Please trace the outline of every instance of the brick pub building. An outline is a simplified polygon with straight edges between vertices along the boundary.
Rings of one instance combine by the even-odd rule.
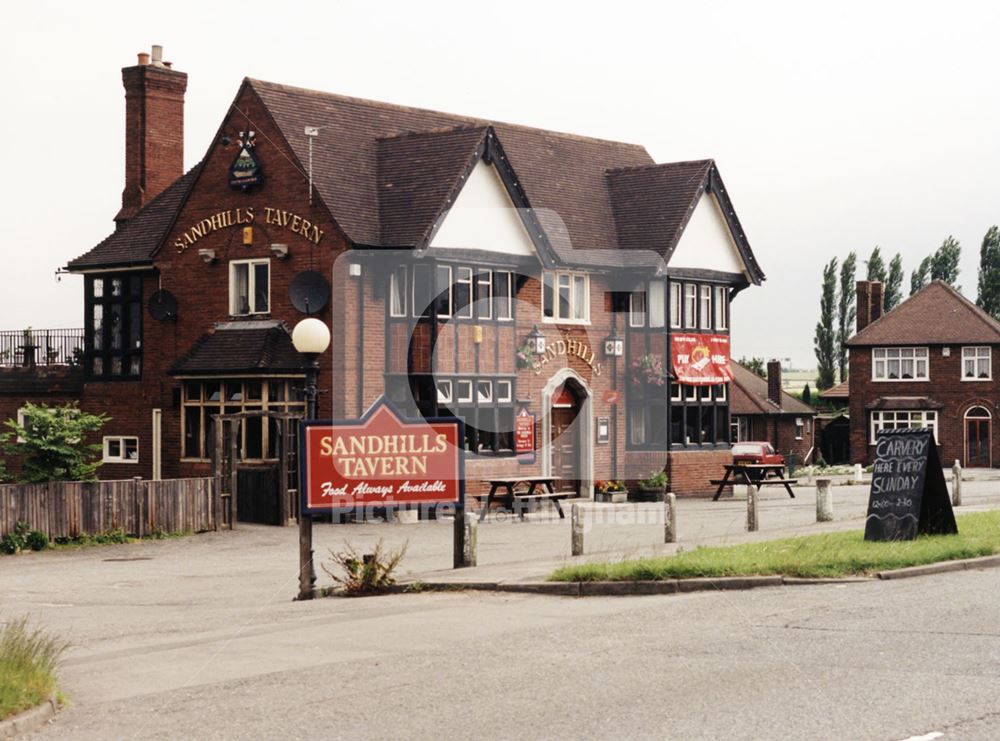
[[[1000,463],[1000,442],[993,433],[1000,393],[1000,324],[951,286],[941,281],[933,282],[883,315],[883,284],[863,281],[857,283],[857,332],[848,342],[850,353],[849,399],[852,461],[868,464],[874,460],[875,436],[880,429],[923,427],[933,430],[944,466],[957,459],[965,467],[992,467]]]
[[[332,348],[320,361],[320,416],[356,418],[383,393],[409,414],[455,414],[465,419],[469,491],[489,475],[549,474],[588,497],[597,479],[638,479],[665,467],[678,495],[706,494],[729,456],[729,384],[707,371],[728,372],[729,306],[739,292],[764,280],[712,160],[655,164],[643,147],[328,94],[246,78],[198,165],[182,173],[183,101],[187,77],[164,62],[156,49],[122,72],[126,95],[126,180],[114,233],[66,266],[85,281],[83,350],[79,369],[47,370],[59,383],[39,382],[40,369],[9,371],[0,378],[0,416],[13,417],[24,402],[76,398],[86,410],[107,412],[102,478],[196,476],[210,473],[216,414],[263,412],[242,422],[238,454],[244,462],[266,465],[277,457],[275,423],[266,413],[302,413],[303,358],[292,348],[289,331],[309,310],[332,328]],[[533,414],[536,454],[514,456],[515,417]]]

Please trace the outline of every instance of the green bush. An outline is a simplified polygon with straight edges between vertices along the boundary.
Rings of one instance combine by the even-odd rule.
[[[330,568],[325,564],[321,564],[324,571],[340,586],[347,595],[354,596],[383,593],[396,582],[393,573],[405,555],[409,543],[405,543],[400,550],[386,552],[382,538],[374,546],[372,553],[364,555],[349,543],[345,543],[345,550],[341,551],[330,550]]]
[[[49,546],[49,539],[46,533],[36,530],[30,532],[26,538],[26,546],[33,551],[39,551],[47,549]]]
[[[0,552],[8,555],[12,555],[24,550],[27,545],[28,528],[26,523],[22,521],[16,524],[13,531],[0,538]]]

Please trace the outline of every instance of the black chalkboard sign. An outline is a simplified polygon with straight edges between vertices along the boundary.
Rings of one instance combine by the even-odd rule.
[[[876,439],[876,452],[865,531],[865,541],[912,540],[919,534],[954,534],[958,531],[932,431],[925,429],[881,430]]]

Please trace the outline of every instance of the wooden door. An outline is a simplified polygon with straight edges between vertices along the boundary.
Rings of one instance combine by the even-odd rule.
[[[966,467],[990,467],[990,418],[986,416],[974,416],[971,411],[966,420]]]
[[[579,397],[565,385],[553,395],[551,431],[552,475],[558,479],[556,486],[558,491],[573,491],[579,494],[580,478],[580,451],[578,425],[575,424],[580,408]]]

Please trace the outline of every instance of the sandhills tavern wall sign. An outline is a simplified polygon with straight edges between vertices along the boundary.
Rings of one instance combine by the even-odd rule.
[[[251,227],[257,221],[259,213],[253,205],[218,212],[201,220],[184,231],[180,237],[174,241],[174,246],[180,254],[204,237],[218,230],[239,226],[246,228]],[[318,245],[324,235],[324,231],[308,220],[293,212],[269,206],[263,206],[263,224],[287,229],[306,238],[314,244]]]

